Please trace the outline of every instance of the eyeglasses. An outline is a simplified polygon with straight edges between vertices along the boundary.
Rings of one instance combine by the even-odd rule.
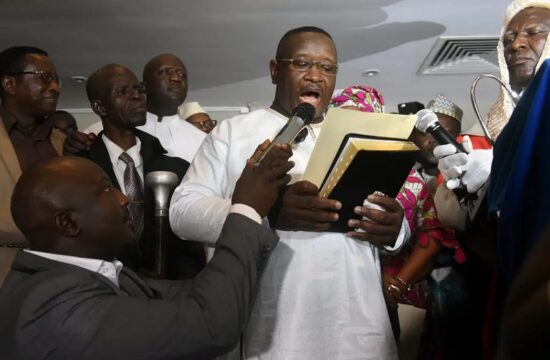
[[[206,128],[210,127],[212,128],[216,126],[217,124],[217,120],[212,119],[208,119],[203,121],[197,122],[195,122],[195,124]]]
[[[139,84],[126,85],[117,87],[113,90],[116,95],[119,96],[130,96],[137,92],[138,96],[146,93],[146,89],[144,84],[143,83],[139,83]]]
[[[297,59],[292,58],[288,59],[276,59],[277,62],[288,62],[291,69],[297,71],[301,72],[305,72],[309,70],[313,65],[317,65],[322,73],[326,75],[332,76],[336,75],[338,69],[338,65],[336,64],[324,61],[313,61],[302,59]]]
[[[12,76],[29,75],[34,75],[38,77],[42,82],[43,84],[48,85],[52,83],[50,82],[54,82],[61,86],[62,82],[60,78],[57,74],[53,74],[43,70],[38,70],[36,71],[25,71],[8,73],[8,75]]]

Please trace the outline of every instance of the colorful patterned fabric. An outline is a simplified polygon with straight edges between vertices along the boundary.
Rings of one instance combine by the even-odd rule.
[[[413,236],[406,248],[402,250],[400,256],[386,257],[384,260],[384,272],[393,275],[397,275],[407,260],[408,256],[416,244],[425,247],[432,241],[439,241],[442,246],[446,248],[454,249],[454,260],[458,263],[462,263],[466,260],[464,252],[456,240],[453,231],[442,226],[437,216],[432,196],[431,188],[427,182],[425,182],[418,170],[412,169],[397,197],[404,210],[405,217],[407,220]],[[427,308],[427,288],[425,280],[413,285],[410,291],[403,296],[404,302],[418,307]]]
[[[374,88],[368,86],[356,85],[354,86],[348,87],[334,95],[331,100],[330,107],[337,107],[354,106],[365,112],[371,112],[384,113],[384,101],[382,95]]]

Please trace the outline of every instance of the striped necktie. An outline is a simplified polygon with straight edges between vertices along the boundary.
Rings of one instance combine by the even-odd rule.
[[[129,201],[128,208],[133,222],[136,238],[140,239],[143,229],[144,219],[144,203],[143,188],[141,180],[135,166],[133,159],[125,151],[118,157],[126,164],[126,168],[124,172],[124,186],[126,191],[126,195]]]

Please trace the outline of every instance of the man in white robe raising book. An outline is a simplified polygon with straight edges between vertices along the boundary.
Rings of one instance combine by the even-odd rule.
[[[390,197],[370,195],[367,200],[382,207],[385,211],[364,208],[359,203],[355,213],[371,220],[349,220],[349,233],[328,232],[332,223],[338,219],[339,202],[320,197],[318,188],[310,182],[301,181],[334,88],[338,68],[336,49],[332,38],[324,30],[313,27],[302,27],[288,32],[280,39],[275,59],[270,62],[271,79],[276,86],[275,98],[270,108],[262,109],[221,122],[206,139],[193,161],[184,179],[173,195],[170,210],[170,222],[173,230],[180,237],[213,243],[218,236],[231,204],[231,195],[248,156],[265,138],[272,139],[286,123],[294,108],[301,103],[309,101],[316,109],[315,117],[304,140],[292,146],[295,166],[290,172],[292,182],[279,197],[279,207],[264,222],[276,230],[281,239],[269,262],[262,278],[252,314],[244,337],[243,352],[246,359],[341,359],[360,358],[397,359],[397,353],[382,292],[378,249],[384,247],[386,251],[397,251],[408,237],[409,230],[398,202]]]

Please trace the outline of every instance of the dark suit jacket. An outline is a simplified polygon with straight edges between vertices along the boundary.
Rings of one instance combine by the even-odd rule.
[[[192,278],[204,267],[206,260],[204,248],[202,244],[190,241],[183,241],[170,231],[167,243],[166,275],[167,279]],[[143,162],[143,171],[144,175],[152,171],[173,171],[181,181],[190,163],[180,158],[165,156],[166,151],[161,145],[157,138],[135,128],[135,135],[141,142],[141,154]],[[145,186],[144,199],[145,204],[144,225],[144,230],[139,243],[139,252],[130,252],[121,257],[121,261],[127,266],[137,271],[141,269],[152,271],[154,262],[154,197],[151,189]],[[102,167],[116,188],[120,189],[124,184],[119,184],[112,166],[108,151],[104,143],[100,138],[103,133],[98,134],[98,140],[92,146],[89,152],[83,153],[82,155]]]
[[[50,260],[21,251],[16,257],[0,293],[0,359],[13,360],[61,360],[76,359],[81,360],[126,359],[130,360],[163,359],[209,359],[231,350],[237,343],[249,315],[256,286],[265,263],[278,240],[275,234],[268,229],[239,214],[229,214],[223,228],[214,257],[192,282],[159,280],[155,283],[147,283],[130,270],[123,270],[120,276],[120,289],[102,275],[74,266]]]

